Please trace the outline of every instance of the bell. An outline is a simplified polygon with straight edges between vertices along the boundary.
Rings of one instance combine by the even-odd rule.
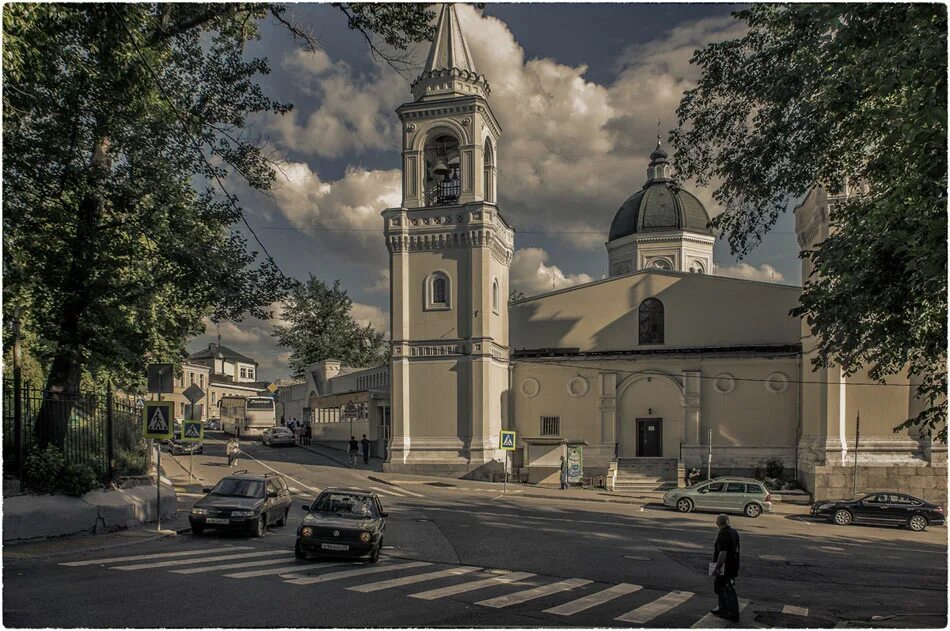
[[[438,161],[433,169],[433,174],[440,180],[444,179],[447,174],[449,170],[442,158],[439,158]]]

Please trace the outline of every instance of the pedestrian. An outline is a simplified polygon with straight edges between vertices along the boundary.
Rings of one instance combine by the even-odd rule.
[[[566,458],[563,456],[561,456],[560,461],[560,489],[564,490],[568,489],[568,468]]]
[[[349,443],[349,454],[351,466],[355,467],[357,463],[358,452],[359,448],[359,443],[356,441],[355,436],[351,436]]]
[[[730,526],[730,518],[724,514],[720,514],[716,520],[719,531],[715,544],[713,558],[715,565],[712,573],[714,577],[714,591],[718,598],[718,607],[710,612],[717,616],[735,622],[739,622],[739,608],[737,594],[735,588],[735,579],[738,575],[740,560],[740,542],[738,532]]]
[[[364,464],[368,464],[369,462],[370,441],[367,438],[365,434],[363,434],[360,443],[362,450]]]
[[[694,467],[691,472],[688,486],[692,486],[698,483],[701,477],[701,473],[699,469]]]
[[[306,445],[310,445],[312,438],[312,427],[310,423],[306,423],[305,430],[304,440]]]
[[[228,459],[228,468],[234,467],[237,462],[238,453],[240,449],[239,445],[240,445],[238,438],[236,436],[231,438],[227,444],[226,448]]]
[[[285,426],[286,425],[285,421],[285,417],[282,413],[280,420],[280,424],[281,426]]]

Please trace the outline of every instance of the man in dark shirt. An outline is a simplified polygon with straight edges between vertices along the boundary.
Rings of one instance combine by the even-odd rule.
[[[363,456],[364,464],[368,464],[369,462],[370,441],[369,441],[364,433],[360,442]]]
[[[356,467],[359,447],[359,443],[355,438],[355,436],[351,436],[349,443],[349,451],[350,463],[352,467]]]
[[[716,521],[719,531],[715,544],[713,559],[716,566],[713,572],[714,578],[714,591],[718,597],[718,608],[711,612],[716,615],[735,622],[739,620],[739,608],[737,594],[735,590],[735,579],[739,574],[740,551],[740,544],[738,532],[731,527],[728,515],[720,514]]]

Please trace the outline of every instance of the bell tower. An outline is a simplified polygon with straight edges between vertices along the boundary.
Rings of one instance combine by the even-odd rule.
[[[402,206],[383,211],[385,240],[390,254],[392,369],[392,442],[387,470],[482,477],[504,460],[497,443],[506,413],[509,356],[508,321],[509,268],[513,252],[514,231],[497,208],[496,183],[497,145],[502,130],[488,103],[490,88],[486,76],[478,74],[461,30],[454,4],[441,5],[437,29],[424,70],[411,86],[413,99],[396,110],[402,124]]]

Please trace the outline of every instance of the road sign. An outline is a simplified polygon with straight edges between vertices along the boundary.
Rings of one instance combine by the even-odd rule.
[[[348,419],[354,419],[359,417],[360,411],[360,407],[351,401],[345,405],[343,414],[343,418]]]
[[[508,451],[516,450],[516,432],[511,430],[502,430],[500,433],[500,449]]]
[[[204,432],[203,423],[200,421],[183,421],[182,426],[182,433],[181,440],[184,442],[199,442],[203,440]]]
[[[273,394],[277,392],[279,388],[278,388],[277,384],[271,383],[267,386],[267,390]]]
[[[174,376],[172,364],[149,364],[147,367],[147,372],[148,392],[153,393],[161,394],[174,392]]]
[[[184,390],[183,395],[187,399],[193,404],[205,397],[205,392],[201,388],[195,384],[191,384],[188,388]]]
[[[151,438],[167,439],[172,438],[173,432],[173,418],[174,402],[149,401],[145,403],[144,412],[144,437]]]

